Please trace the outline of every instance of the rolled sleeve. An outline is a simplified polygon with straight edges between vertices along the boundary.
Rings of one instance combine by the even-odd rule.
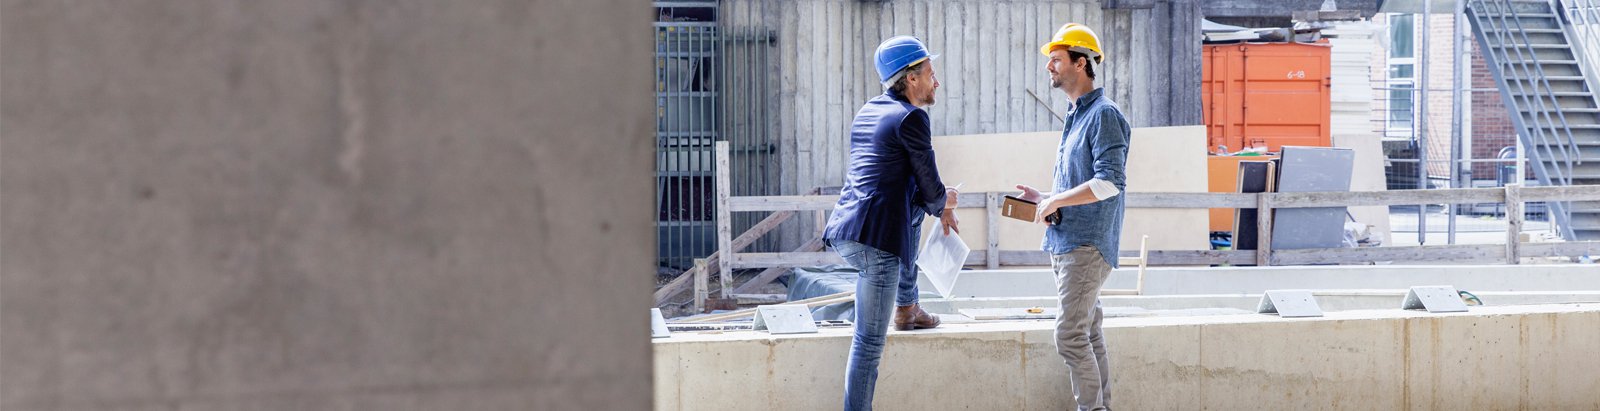
[[[1118,195],[1121,191],[1114,185],[1104,180],[1096,178],[1089,181],[1088,186],[1096,199],[1097,200],[1103,200]]]
[[[1127,156],[1130,132],[1124,119],[1115,110],[1102,110],[1098,120],[1099,131],[1094,137],[1092,145],[1093,165],[1093,178],[1107,182],[1111,184],[1120,190],[1125,190],[1125,164]]]
[[[935,156],[931,143],[931,134],[928,115],[924,110],[912,110],[901,123],[900,134],[912,168],[912,175],[917,187],[914,197],[927,213],[934,216],[941,216],[946,202],[946,190],[938,174]]]

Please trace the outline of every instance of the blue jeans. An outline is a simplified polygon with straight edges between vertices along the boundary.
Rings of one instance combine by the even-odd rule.
[[[892,320],[894,302],[907,301],[904,297],[909,289],[910,302],[899,305],[909,305],[916,302],[916,271],[893,254],[853,241],[832,239],[831,245],[844,260],[859,271],[856,294],[854,332],[847,367],[844,410],[870,410],[881,357],[889,325]]]

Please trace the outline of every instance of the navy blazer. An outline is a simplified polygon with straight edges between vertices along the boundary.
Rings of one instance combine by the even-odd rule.
[[[826,226],[823,239],[830,240],[852,240],[895,255],[907,262],[915,259],[917,240],[924,214],[938,216],[944,211],[946,192],[937,172],[927,112],[914,106],[891,91],[867,101],[857,114],[852,125],[849,167],[839,201]]]

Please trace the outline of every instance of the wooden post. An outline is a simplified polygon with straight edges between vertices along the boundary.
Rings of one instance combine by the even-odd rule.
[[[985,212],[987,229],[986,240],[987,245],[985,257],[986,263],[986,267],[991,270],[999,268],[1000,263],[998,243],[1000,238],[999,231],[1001,197],[1000,193],[994,192],[988,192],[986,195],[986,207]],[[953,212],[953,210],[947,210],[947,212]]]
[[[717,220],[717,237],[720,254],[719,274],[721,286],[721,297],[726,299],[732,294],[732,267],[734,250],[732,244],[731,212],[728,207],[731,194],[731,186],[729,166],[730,162],[730,150],[728,141],[719,141],[715,143],[716,160]]]
[[[1521,184],[1507,184],[1505,188],[1505,206],[1507,218],[1507,233],[1506,254],[1507,264],[1515,265],[1520,263],[1520,235],[1523,224],[1523,206],[1519,191]]]
[[[708,296],[708,282],[707,263],[706,259],[694,259],[695,269],[693,270],[694,290],[693,303],[695,313],[704,313]]]
[[[1257,218],[1258,228],[1256,254],[1256,258],[1257,266],[1265,267],[1270,266],[1272,222],[1272,212],[1271,193],[1257,193]]]
[[[828,210],[816,210],[812,212],[814,217],[814,233],[816,237],[822,237],[825,231],[828,220]]]

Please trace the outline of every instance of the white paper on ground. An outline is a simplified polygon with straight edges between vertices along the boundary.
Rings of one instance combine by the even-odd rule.
[[[942,221],[934,226],[920,250],[917,259],[917,264],[940,295],[945,298],[950,298],[952,289],[958,275],[971,249],[961,239],[953,230],[949,235],[945,235]]]

